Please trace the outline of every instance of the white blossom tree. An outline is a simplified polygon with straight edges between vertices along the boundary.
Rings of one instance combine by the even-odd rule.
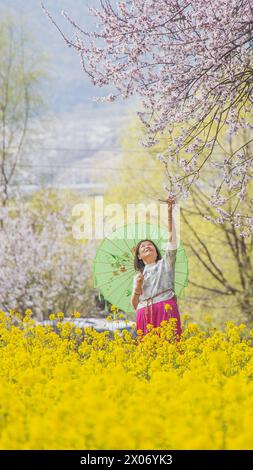
[[[113,3],[108,0],[100,0],[100,8],[89,8],[89,12],[97,21],[97,29],[88,32],[66,12],[61,12],[75,30],[75,39],[68,39],[43,4],[44,11],[58,29],[69,47],[73,48],[79,54],[84,72],[96,86],[113,85],[116,92],[96,100],[114,101],[119,98],[126,99],[132,95],[139,96],[143,107],[138,114],[146,130],[146,137],[140,142],[149,148],[159,142],[160,135],[165,131],[170,133],[165,151],[157,157],[164,162],[166,179],[164,188],[188,198],[191,187],[201,175],[201,170],[211,164],[213,151],[219,143],[219,135],[225,131],[230,135],[239,135],[242,129],[248,131],[248,141],[220,163],[212,163],[221,166],[220,178],[208,203],[215,208],[226,207],[227,199],[222,189],[234,190],[235,208],[230,213],[230,221],[238,226],[245,225],[253,232],[253,220],[250,214],[243,213],[236,203],[243,201],[249,183],[252,178],[252,153],[248,151],[248,143],[253,141],[252,128],[253,42],[253,8],[251,0],[129,0]],[[169,168],[171,159],[178,162],[177,171],[172,173]]]
[[[2,222],[2,228],[0,232],[0,308],[6,311],[13,309],[24,313],[27,308],[32,310],[38,320],[46,319],[49,313],[63,311],[66,315],[78,311],[84,315],[90,314],[94,305],[91,285],[89,288],[89,279],[91,275],[91,259],[95,255],[88,245],[84,243],[77,243],[70,240],[71,226],[68,221],[69,212],[65,210],[42,214],[37,208],[32,209],[25,206],[21,199],[16,198],[15,205],[9,205],[0,209],[0,218]]]

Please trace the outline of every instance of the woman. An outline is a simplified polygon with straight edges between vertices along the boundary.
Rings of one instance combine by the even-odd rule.
[[[168,247],[172,237],[172,204],[176,201],[172,198],[168,198],[168,218],[169,240],[165,250],[165,255],[162,257],[158,248],[154,242],[148,239],[142,240],[137,244],[135,251],[134,267],[138,272],[134,278],[131,302],[136,312],[136,326],[137,330],[142,330],[144,336],[147,332],[147,324],[151,324],[155,327],[159,327],[161,322],[170,318],[176,318],[177,334],[177,341],[182,333],[181,322],[174,288],[176,249],[172,250]]]

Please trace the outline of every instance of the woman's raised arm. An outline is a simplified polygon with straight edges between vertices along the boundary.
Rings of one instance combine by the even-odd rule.
[[[167,199],[168,209],[168,240],[169,242],[176,241],[176,233],[175,228],[173,222],[172,213],[172,209],[173,205],[175,202],[175,197],[170,197]]]

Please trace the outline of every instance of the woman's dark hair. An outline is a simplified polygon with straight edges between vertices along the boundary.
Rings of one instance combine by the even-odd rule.
[[[144,269],[145,265],[143,261],[144,260],[139,259],[138,256],[139,252],[139,248],[142,242],[147,241],[151,242],[154,246],[156,250],[157,254],[157,256],[156,261],[160,260],[162,257],[158,247],[156,245],[152,240],[148,239],[144,239],[140,241],[139,241],[135,248],[134,265],[135,270],[138,271],[142,272]]]

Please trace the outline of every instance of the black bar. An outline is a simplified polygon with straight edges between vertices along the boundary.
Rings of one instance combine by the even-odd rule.
[[[115,468],[116,466],[127,467],[134,465],[142,466],[145,465],[166,466],[172,468],[178,467],[183,465],[186,470],[191,464],[198,468],[202,468],[212,467],[217,464],[245,464],[252,465],[253,461],[253,450],[153,450],[61,450],[0,450],[0,460],[1,468],[6,469],[17,466],[25,465],[25,469],[43,467],[48,464],[58,465],[61,468],[83,468],[86,466],[91,466],[98,465],[104,468]]]

